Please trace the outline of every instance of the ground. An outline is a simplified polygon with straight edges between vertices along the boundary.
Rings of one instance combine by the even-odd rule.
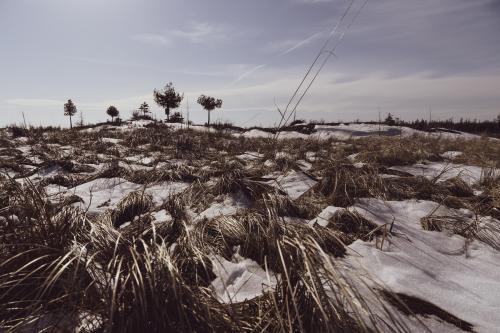
[[[496,315],[500,302],[500,140],[463,133],[420,132],[406,128],[360,124],[333,126],[318,125],[308,134],[291,131],[276,134],[256,129],[245,131],[216,130],[198,126],[163,125],[140,120],[117,126],[105,125],[82,130],[32,129],[16,135],[6,128],[0,133],[0,330],[107,331],[300,331],[493,332],[500,327],[500,318]]]

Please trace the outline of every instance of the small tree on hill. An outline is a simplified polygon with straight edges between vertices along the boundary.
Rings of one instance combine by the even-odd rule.
[[[82,127],[84,126],[84,119],[83,112],[80,112],[80,118],[76,124],[77,126]]]
[[[70,128],[72,128],[72,116],[76,114],[77,110],[76,106],[74,104],[70,98],[64,105],[64,115],[70,117]]]
[[[118,116],[119,114],[119,110],[114,106],[109,106],[109,108],[107,110],[107,114],[112,117],[112,122],[114,122],[114,118]]]
[[[198,104],[200,104],[208,113],[208,125],[210,125],[210,113],[216,108],[221,108],[222,104],[223,101],[220,99],[216,99],[213,97],[202,95],[198,98]]]
[[[165,114],[167,115],[167,122],[170,117],[170,110],[178,108],[184,96],[176,92],[174,88],[172,83],[170,82],[161,90],[159,91],[155,89],[154,92],[154,98],[156,103],[165,110]]]
[[[395,121],[392,114],[390,113],[389,113],[386,118],[385,120],[385,124],[392,126],[395,125],[396,122]]]
[[[139,111],[143,113],[144,116],[146,116],[149,112],[150,114],[149,105],[145,102],[144,102],[140,105],[139,110]]]

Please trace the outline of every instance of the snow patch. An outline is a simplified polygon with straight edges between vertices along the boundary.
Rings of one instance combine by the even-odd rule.
[[[233,261],[229,261],[219,256],[212,257],[213,272],[218,277],[211,283],[211,287],[220,302],[227,303],[236,303],[251,299],[261,295],[265,292],[273,289],[276,284],[276,280],[274,273],[265,271],[260,267],[258,263],[250,259],[246,259],[236,254],[233,257]]]
[[[239,192],[235,195],[228,195],[222,196],[222,201],[213,203],[205,210],[198,215],[194,220],[197,222],[201,220],[206,219],[210,220],[222,215],[227,216],[234,215],[238,210],[243,209],[250,207],[250,203],[248,199],[242,192]]]
[[[315,218],[309,221],[308,224],[312,226],[312,225],[317,224],[323,227],[327,226],[330,220],[335,214],[338,211],[344,209],[343,207],[328,206]]]
[[[311,188],[318,182],[312,179],[302,172],[295,171],[291,171],[284,175],[278,176],[275,180],[271,180],[266,182],[268,184],[276,187],[283,190],[290,198],[294,200],[297,199]]]
[[[434,304],[461,319],[474,324],[477,332],[495,332],[500,326],[500,317],[497,312],[500,307],[500,253],[487,245],[475,240],[467,249],[468,256],[463,251],[466,239],[457,235],[450,236],[442,232],[426,231],[421,228],[420,219],[438,207],[437,202],[410,200],[397,202],[393,201],[386,202],[376,199],[361,199],[354,207],[360,214],[379,225],[394,222],[394,235],[388,239],[386,248],[382,251],[373,245],[359,240],[348,246],[354,252],[345,260],[356,270],[367,270],[379,281],[394,291],[422,299]],[[435,215],[450,215],[467,213],[440,206]],[[449,331],[442,327],[437,332]]]
[[[409,173],[415,176],[422,176],[431,179],[439,178],[438,181],[441,182],[456,177],[460,178],[470,185],[473,185],[477,183],[481,180],[483,173],[483,168],[476,166],[470,166],[451,163],[429,162],[421,162],[423,163],[418,163],[411,166],[397,166],[389,168],[390,169]],[[499,170],[495,170],[496,175],[500,174]]]

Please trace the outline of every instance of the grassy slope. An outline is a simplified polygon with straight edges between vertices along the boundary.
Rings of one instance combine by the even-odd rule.
[[[500,166],[500,143],[486,140],[454,141],[418,137],[404,138],[368,138],[344,141],[246,139],[220,132],[206,133],[183,130],[175,131],[159,126],[129,131],[111,130],[92,132],[51,129],[30,131],[22,141],[13,139],[5,132],[0,138],[0,168],[15,177],[34,177],[22,185],[4,175],[0,185],[0,327],[13,330],[33,322],[37,325],[67,327],[84,326],[83,331],[133,332],[146,330],[154,332],[167,331],[332,331],[409,330],[388,305],[373,312],[358,290],[335,264],[336,259],[345,255],[345,245],[359,239],[367,241],[390,237],[371,222],[352,212],[342,210],[330,218],[326,226],[305,224],[327,206],[350,207],[358,198],[373,197],[386,200],[427,199],[455,208],[466,208],[480,215],[500,216],[500,185],[495,175],[486,173],[474,190],[484,191],[480,196],[474,195],[472,187],[457,178],[445,182],[391,171],[391,166],[412,164],[420,160],[443,161],[442,153],[453,149],[464,152],[453,162],[479,166],[487,170]],[[173,181],[191,183],[188,188],[158,204],[142,190],[130,193],[103,214],[92,214],[74,206],[82,198],[67,196],[46,197],[45,186],[54,184],[70,188],[93,180],[120,177],[130,182],[148,187]],[[211,259],[214,254],[231,261],[236,247],[240,255],[253,260],[278,277],[274,290],[253,299],[234,304],[221,304],[209,288],[213,276]],[[243,193],[251,204],[232,215],[193,222],[192,214],[198,214],[226,196]],[[317,183],[298,199],[292,200],[283,189],[273,185],[272,179],[292,171],[301,172]],[[449,222],[442,217],[422,220],[423,229],[442,230]],[[472,240],[477,236],[477,226],[469,225],[452,231]],[[165,209],[170,218],[157,224],[151,214]],[[416,301],[407,304],[384,292],[384,296],[405,309]],[[131,156],[140,156],[147,165],[129,161]],[[241,154],[258,151],[257,158],[247,159]],[[35,177],[55,169],[56,173],[40,178]],[[128,220],[132,222],[123,228],[117,228]],[[380,177],[390,173],[399,178]],[[352,161],[364,163],[354,167]]]

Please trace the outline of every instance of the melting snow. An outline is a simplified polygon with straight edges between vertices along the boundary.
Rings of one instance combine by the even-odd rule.
[[[328,225],[329,221],[334,215],[338,210],[340,210],[344,209],[344,208],[332,206],[328,206],[315,218],[307,222],[311,225],[317,224],[324,227]]]
[[[278,176],[276,180],[272,180],[267,182],[269,184],[279,188],[283,190],[292,199],[297,199],[306,192],[318,182],[312,179],[302,172],[292,171],[284,175]]]
[[[432,179],[439,177],[439,181],[444,181],[455,177],[459,177],[470,185],[474,185],[480,181],[483,173],[483,168],[475,166],[471,166],[449,163],[427,162],[423,163],[419,163],[411,166],[401,166],[391,167],[390,169],[409,173],[416,176],[423,176],[427,178]],[[498,170],[496,172],[498,175]]]
[[[129,182],[126,179],[118,178],[100,178],[77,186],[68,190],[68,194],[79,196],[83,201],[83,203],[77,203],[84,209],[88,207],[88,211],[92,213],[102,213],[111,207],[114,207],[125,195],[141,188],[141,185]]]
[[[250,152],[245,152],[244,154],[238,155],[235,157],[237,158],[244,161],[253,161],[258,160],[264,157],[264,155],[257,152],[253,152],[249,151]]]
[[[373,275],[376,279],[395,291],[426,300],[463,320],[474,324],[478,332],[496,332],[500,326],[500,317],[498,313],[500,306],[500,253],[487,245],[475,240],[468,248],[468,256],[463,253],[465,239],[457,235],[449,236],[443,232],[425,231],[420,224],[420,219],[435,209],[439,205],[435,202],[412,200],[397,202],[393,201],[386,202],[376,199],[362,199],[353,207],[368,219],[380,225],[394,221],[394,235],[386,242],[388,246],[382,251],[376,248],[373,243],[368,243],[358,240],[348,247],[355,252],[346,259],[349,264],[361,271],[365,269]],[[463,214],[464,212],[441,207],[434,214],[443,215]],[[444,326],[435,331],[450,332]],[[496,223],[500,222],[489,218]]]
[[[284,131],[279,133],[279,138],[284,139],[292,139],[299,138],[304,139],[311,138],[323,140],[333,139],[340,140],[345,140],[371,136],[398,136],[407,137],[415,135],[419,135],[438,138],[451,139],[478,139],[482,136],[463,132],[455,131],[451,132],[443,130],[437,129],[433,132],[426,132],[413,129],[407,127],[372,124],[342,124],[334,126],[330,125],[315,125],[316,132],[309,135],[291,131]],[[256,129],[252,129],[239,135],[250,138],[271,138],[275,134]],[[492,141],[497,139],[490,138]]]
[[[138,190],[144,189],[144,185],[136,184],[128,181],[122,178],[100,178],[77,186],[68,190],[67,194],[71,194],[79,196],[84,202],[79,204],[83,208],[89,207],[89,212],[96,213],[101,213],[109,208],[113,208],[125,195]],[[188,183],[180,182],[165,182],[154,185],[147,186],[143,192],[152,195],[154,204],[162,204],[170,195],[178,193],[182,191],[190,185]]]
[[[119,139],[114,138],[110,138],[104,137],[106,138],[102,138],[102,140],[103,142],[117,144],[121,142],[121,140]]]
[[[172,195],[178,194],[186,189],[190,184],[186,182],[162,182],[162,183],[146,186],[145,193],[152,195],[155,204],[161,204],[165,201]]]
[[[448,159],[452,160],[458,157],[463,155],[463,152],[457,151],[449,151],[442,153],[440,156],[446,159]]]
[[[212,289],[215,293],[219,301],[226,303],[233,303],[240,302],[260,296],[264,292],[274,288],[276,281],[274,273],[265,271],[260,267],[258,263],[250,259],[243,258],[236,253],[233,257],[233,261],[229,261],[219,256],[212,257],[213,271],[217,278],[211,284]]]
[[[247,198],[242,192],[239,192],[235,195],[229,195],[223,196],[223,201],[219,202],[214,202],[205,210],[196,217],[194,221],[199,221],[205,218],[209,220],[217,217],[221,215],[228,216],[233,215],[240,209],[248,208],[250,204]]]
[[[158,211],[151,214],[154,218],[157,223],[169,222],[173,219],[171,215],[164,209],[159,211]]]

